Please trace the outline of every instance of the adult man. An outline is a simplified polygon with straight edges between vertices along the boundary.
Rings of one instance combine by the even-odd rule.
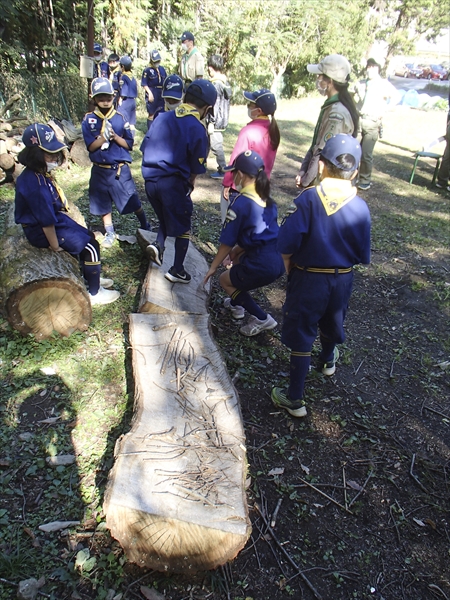
[[[209,175],[214,179],[223,179],[224,175],[224,170],[227,164],[225,158],[223,147],[223,137],[222,133],[227,127],[229,118],[230,102],[232,93],[232,89],[223,71],[223,59],[220,55],[214,54],[208,58],[208,71],[210,78],[216,89],[217,93],[217,98],[214,110],[214,114],[210,119],[208,126],[208,132],[211,150],[216,157],[217,163],[217,171]]]
[[[193,35],[190,31],[185,31],[180,38],[182,50],[183,53],[181,59],[178,71],[186,86],[187,85],[196,79],[200,79],[203,78],[204,72],[204,59],[197,48],[195,46],[195,40]]]
[[[367,79],[358,83],[355,92],[355,99],[360,116],[360,121],[362,156],[360,165],[358,186],[359,190],[368,190],[371,186],[374,147],[381,133],[382,119],[388,107],[394,106],[398,103],[400,96],[392,84],[380,77],[381,64],[373,58],[369,58],[366,65]]]
[[[447,118],[447,128],[445,137],[446,139],[446,145],[437,178],[436,187],[440,188],[445,189],[450,192],[450,187],[449,183],[450,175],[450,90],[449,93],[449,97],[448,101],[449,105],[449,110]]]

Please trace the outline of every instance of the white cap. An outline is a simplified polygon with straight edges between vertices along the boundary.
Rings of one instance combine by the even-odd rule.
[[[318,75],[322,74],[339,83],[346,83],[351,71],[351,67],[349,61],[344,56],[337,54],[327,55],[319,64],[308,64],[307,67],[308,72]]]

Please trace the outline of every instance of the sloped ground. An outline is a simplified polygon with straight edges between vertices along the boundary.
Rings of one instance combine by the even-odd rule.
[[[41,592],[55,598],[143,598],[153,586],[167,599],[259,600],[288,598],[423,600],[449,598],[450,527],[449,523],[450,397],[449,284],[450,196],[430,188],[432,166],[421,166],[412,187],[408,183],[413,151],[443,130],[446,114],[397,109],[384,120],[385,139],[377,145],[373,188],[365,193],[373,218],[372,265],[356,269],[354,291],[347,320],[347,336],[335,376],[326,378],[312,370],[307,385],[309,416],[301,421],[274,409],[269,398],[272,385],[288,383],[288,351],[281,345],[278,329],[247,340],[222,306],[223,294],[214,283],[211,299],[211,319],[214,332],[240,396],[247,439],[250,481],[248,498],[253,526],[252,539],[234,562],[216,571],[184,577],[147,572],[126,563],[117,544],[109,539],[102,526],[101,500],[116,438],[129,427],[130,411],[126,412],[127,393],[132,400],[132,383],[127,352],[127,314],[135,308],[146,263],[135,248],[122,244],[105,253],[105,272],[116,279],[124,295],[121,302],[95,316],[90,332],[42,347],[21,341],[2,324],[6,390],[2,391],[0,477],[0,577],[14,583],[28,575],[47,577]],[[283,139],[272,180],[281,215],[295,194],[294,179],[299,159],[306,151],[321,100],[315,99],[282,103],[278,114]],[[202,177],[195,192],[194,240],[209,260],[219,239],[219,183]],[[285,283],[285,277],[255,295],[280,323]],[[58,476],[45,467],[44,457],[49,453],[76,453],[77,468],[60,470]],[[37,527],[41,522],[74,518],[82,522],[68,534],[42,534]],[[245,108],[236,108],[226,140],[228,151],[239,128],[245,121]],[[85,174],[75,171],[79,178],[80,204],[86,214]],[[1,599],[16,597],[13,586],[0,580]],[[59,374],[45,377],[38,370],[44,363],[56,366]],[[121,220],[122,233],[136,227],[130,218]],[[57,424],[36,423],[55,414],[61,417]],[[31,430],[33,438],[22,437]],[[63,369],[74,366],[70,374]]]

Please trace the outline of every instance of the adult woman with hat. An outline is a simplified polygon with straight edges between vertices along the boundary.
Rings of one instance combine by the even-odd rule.
[[[320,94],[327,98],[322,106],[315,128],[312,143],[301,165],[299,173],[296,178],[297,187],[303,189],[313,185],[317,176],[320,153],[328,139],[340,133],[349,134],[356,138],[358,127],[358,112],[348,89],[351,70],[350,64],[344,56],[337,54],[327,55],[319,64],[308,64],[307,68],[310,73],[317,75],[316,87]]]
[[[245,91],[243,95],[247,101],[248,115],[251,121],[241,129],[230,158],[230,165],[238,155],[247,150],[252,150],[262,157],[265,167],[265,172],[269,180],[280,141],[280,132],[274,115],[277,107],[275,95],[265,88],[252,92]],[[233,186],[233,178],[231,173],[227,173],[222,182],[223,188],[221,198],[221,218],[224,223],[230,199],[230,190]]]

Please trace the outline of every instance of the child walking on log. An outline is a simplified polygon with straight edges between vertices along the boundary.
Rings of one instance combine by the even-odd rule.
[[[275,405],[286,410],[294,417],[304,417],[308,413],[303,396],[305,380],[309,370],[312,346],[319,330],[321,349],[318,368],[325,376],[334,375],[339,353],[336,345],[345,341],[344,322],[352,290],[353,265],[370,263],[370,213],[365,201],[356,195],[356,188],[351,185],[357,174],[361,156],[361,147],[358,141],[349,134],[339,134],[327,140],[320,154],[319,169],[320,183],[303,191],[295,200],[280,228],[278,248],[282,254],[288,276],[286,301],[283,307],[283,324],[281,341],[290,348],[290,384],[287,390],[277,387],[272,388],[271,397]]]
[[[249,291],[271,284],[284,273],[284,265],[281,255],[277,250],[278,225],[277,220],[277,206],[270,196],[270,184],[264,169],[264,163],[259,153],[249,150],[238,155],[231,166],[225,167],[225,171],[231,171],[233,175],[233,187],[239,192],[230,202],[220,237],[220,246],[204,279],[204,285],[213,276],[224,259],[229,255],[233,266],[221,274],[219,280],[221,286],[229,296],[224,302],[224,306],[229,308],[233,317],[238,320],[244,319],[246,310],[251,315],[247,324],[240,328],[240,333],[246,336],[254,336],[265,330],[271,330],[277,326],[276,320],[256,303]]]
[[[115,233],[112,218],[112,205],[113,201],[120,214],[129,214],[134,211],[142,229],[150,230],[150,226],[147,220],[132,177],[130,167],[132,160],[130,152],[133,146],[134,140],[127,118],[113,108],[114,90],[110,81],[104,78],[97,78],[92,81],[91,90],[93,100],[96,106],[94,111],[86,114],[82,123],[82,132],[92,165],[89,187],[90,212],[94,215],[101,215],[106,233],[102,243],[102,248],[110,248],[115,240]]]
[[[63,192],[53,178],[51,172],[63,162],[62,150],[67,147],[58,141],[53,130],[47,125],[37,123],[26,127],[23,136],[24,148],[18,156],[20,162],[26,167],[17,180],[15,199],[15,221],[22,225],[25,236],[32,245],[39,248],[48,248],[55,252],[66,251],[73,255],[79,255],[84,277],[87,283],[91,305],[102,305],[112,303],[120,297],[119,291],[104,289],[113,285],[113,281],[109,279],[102,279],[100,275],[101,269],[99,245],[92,232],[70,218],[67,201]]]

